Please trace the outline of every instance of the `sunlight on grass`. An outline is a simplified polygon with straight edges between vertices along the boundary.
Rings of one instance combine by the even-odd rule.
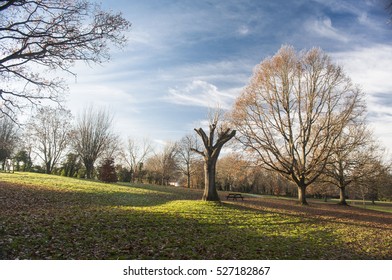
[[[79,192],[110,193],[123,192],[133,194],[165,194],[164,192],[142,188],[133,187],[122,185],[101,183],[97,181],[82,180],[68,177],[61,177],[53,175],[30,173],[17,172],[12,174],[8,173],[2,173],[0,180],[6,182],[17,184],[36,186],[42,187],[52,191],[66,191]]]
[[[0,184],[0,258],[12,259],[16,258],[29,259],[345,259],[388,258],[392,257],[388,246],[392,239],[391,231],[352,224],[338,220],[329,221],[278,209],[258,210],[244,207],[233,202],[221,203],[200,201],[201,192],[174,187],[122,184],[105,184],[97,182],[40,174],[17,173],[13,174],[1,174],[0,181],[18,185]]]

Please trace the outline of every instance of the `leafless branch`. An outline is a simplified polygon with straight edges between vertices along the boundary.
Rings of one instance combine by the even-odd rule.
[[[68,90],[63,80],[54,76],[55,70],[61,71],[75,75],[72,71],[72,67],[76,61],[82,61],[96,63],[101,63],[109,60],[109,49],[112,44],[120,47],[125,45],[126,39],[124,33],[130,26],[129,22],[120,15],[102,11],[98,5],[84,0],[44,0],[40,1],[16,0],[14,1],[0,1],[0,80],[2,84],[0,91],[1,100],[0,111],[4,111],[5,107],[18,111],[29,105],[39,105],[39,101],[45,99],[61,103],[63,94]]]

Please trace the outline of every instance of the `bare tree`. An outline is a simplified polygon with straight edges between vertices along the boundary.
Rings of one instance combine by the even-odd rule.
[[[168,142],[164,147],[163,151],[159,154],[159,160],[161,169],[162,179],[162,185],[169,185],[170,181],[174,178],[176,173],[177,173],[178,167],[177,160],[176,155],[177,157],[177,149],[176,144],[172,142]]]
[[[351,190],[354,194],[359,195],[365,202],[365,199],[370,199],[374,203],[378,198],[379,193],[383,186],[385,182],[385,178],[391,169],[391,163],[386,164],[383,160],[385,154],[385,150],[377,143],[374,141],[362,148],[358,155],[358,163],[353,173],[354,180],[353,184],[355,188]]]
[[[127,147],[123,153],[123,157],[124,159],[131,169],[132,175],[132,182],[135,182],[136,178],[140,182],[142,179],[142,170],[145,162],[148,156],[153,152],[153,148],[150,140],[144,138],[141,142],[130,138],[128,138],[128,143]]]
[[[196,132],[200,137],[204,146],[204,150],[195,149],[191,149],[202,156],[204,160],[205,187],[202,199],[208,201],[220,201],[219,196],[217,192],[215,181],[216,177],[216,166],[219,155],[224,145],[236,135],[236,131],[226,127],[226,125],[222,120],[222,115],[220,111],[216,111],[209,119],[209,135],[201,128],[195,129]]]
[[[97,110],[92,106],[91,106],[84,109],[83,113],[78,117],[75,129],[74,146],[75,150],[81,158],[86,168],[86,175],[88,179],[92,178],[94,168],[94,164],[99,157],[104,153],[116,137],[111,129],[113,116],[109,112],[103,109]]]
[[[187,187],[190,188],[191,186],[191,175],[196,171],[193,169],[193,165],[195,162],[195,153],[191,150],[194,149],[198,150],[200,149],[199,144],[195,135],[187,135],[177,142],[177,143],[179,166],[179,168],[183,174],[184,175],[186,176],[187,180]]]
[[[389,164],[385,165],[384,163],[382,171],[379,177],[379,200],[387,200],[391,201],[392,199],[392,164],[389,160]]]
[[[114,160],[120,158],[122,155],[122,150],[121,148],[122,142],[119,135],[112,133],[111,138],[110,136],[110,141],[108,141],[108,144],[103,151],[101,155],[101,158],[104,160],[109,159],[113,159]]]
[[[347,126],[337,138],[335,142],[332,152],[322,176],[321,175],[320,180],[338,187],[340,195],[339,205],[347,205],[346,198],[346,189],[353,183],[355,179],[354,175],[357,174],[356,169],[362,165],[364,160],[370,160],[370,157],[363,158],[363,152],[362,152],[367,145],[371,145],[371,135],[364,123],[352,123]]]
[[[43,107],[38,109],[36,114],[31,118],[27,126],[27,134],[33,144],[33,152],[44,162],[46,173],[51,174],[54,168],[61,158],[66,148],[69,146],[72,133],[72,123],[71,125],[72,117],[70,111],[59,108]]]
[[[19,127],[16,125],[17,124],[7,117],[1,112],[0,113],[0,160],[2,163],[2,169],[4,169],[4,167],[6,159],[10,157],[15,147],[18,137],[17,138],[18,134]],[[13,113],[7,112],[6,115],[10,115]],[[12,118],[15,119],[14,115]]]
[[[163,148],[163,150],[151,157],[146,161],[146,169],[151,173],[150,175],[156,183],[163,185],[167,185],[176,177],[178,169],[177,158],[176,159],[177,153],[177,148],[175,143],[167,142]]]
[[[250,151],[256,153],[258,159],[265,168],[278,172],[295,182],[298,187],[298,197],[301,204],[307,204],[306,197],[306,188],[318,179],[323,172],[333,150],[335,142],[348,122],[362,113],[361,92],[344,73],[340,67],[332,63],[328,55],[321,50],[316,48],[298,53],[290,46],[283,46],[274,57],[265,59],[256,69],[253,78],[248,86],[237,100],[233,112],[232,119],[239,133],[238,139]]]
[[[67,90],[63,79],[55,77],[56,70],[73,74],[71,69],[75,62],[80,61],[99,63],[109,60],[109,45],[125,46],[126,39],[123,34],[131,24],[119,14],[113,14],[102,10],[97,3],[84,0],[43,0],[37,1],[17,0],[0,1],[0,97],[2,104],[0,111],[12,118],[8,111],[14,112],[19,111],[25,106],[33,104],[39,104],[42,99],[50,100],[58,102],[62,100],[61,95]]]

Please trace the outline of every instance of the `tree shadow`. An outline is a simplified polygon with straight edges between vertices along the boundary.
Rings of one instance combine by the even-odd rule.
[[[331,232],[315,229],[311,230],[306,234],[295,234],[296,223],[286,223],[274,226],[270,225],[265,229],[261,231],[249,225],[244,221],[229,225],[225,223],[225,216],[219,210],[216,214],[205,213],[213,216],[212,221],[200,219],[201,214],[197,213],[193,216],[183,217],[174,213],[158,213],[111,208],[107,211],[89,212],[90,217],[83,217],[82,213],[69,211],[58,214],[49,221],[42,217],[35,217],[35,221],[25,222],[10,230],[14,232],[20,231],[19,235],[6,235],[2,245],[2,251],[0,256],[4,259],[112,259],[185,259],[220,260],[233,259],[373,259],[379,256],[348,247],[343,241],[337,241],[337,236]],[[286,230],[292,227],[293,232]],[[384,258],[390,258],[392,255],[388,255]]]
[[[50,189],[31,186],[25,186],[18,184],[11,184],[0,182],[0,207],[3,211],[10,210],[24,209],[31,211],[46,209],[52,209],[53,211],[71,206],[84,208],[93,206],[96,207],[108,206],[115,207],[127,206],[134,207],[148,207],[161,205],[174,200],[185,199],[190,194],[182,194],[168,188],[143,187],[139,187],[140,189],[147,190],[147,192],[119,191],[120,190],[103,192],[104,191],[78,191],[58,189],[54,188]],[[194,196],[196,200],[196,194]]]
[[[99,193],[58,191],[0,183],[0,259],[189,259],[392,259],[392,252],[379,255],[375,252],[369,252],[346,243],[330,230],[320,227],[315,218],[297,211],[291,214],[297,219],[286,219],[290,213],[283,214],[275,212],[271,209],[256,209],[249,204],[235,203],[210,204],[203,202],[195,209],[187,209],[159,208],[154,208],[186,197],[185,193],[178,194],[178,190],[159,191],[141,194],[122,191]],[[265,213],[271,214],[270,220],[265,217]],[[196,191],[195,196],[200,197]]]
[[[294,201],[289,200],[269,199],[247,197],[244,201],[235,202],[225,201],[223,203],[228,205],[232,205],[235,207],[241,207],[244,209],[268,212],[271,213],[279,213],[292,216],[298,216],[317,221],[321,219],[331,222],[341,223],[388,230],[392,230],[392,214],[388,213],[369,210],[354,207],[331,204],[309,203],[309,206],[303,206],[299,205]]]

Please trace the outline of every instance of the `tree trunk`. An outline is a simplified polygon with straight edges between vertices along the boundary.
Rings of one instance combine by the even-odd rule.
[[[205,177],[205,186],[204,193],[202,199],[202,200],[207,201],[220,201],[220,199],[215,186],[216,165],[216,163],[217,159],[212,159],[210,160],[206,160],[204,165]]]
[[[89,162],[85,162],[86,174],[86,178],[88,179],[92,179],[94,166],[93,163]]]
[[[191,177],[189,173],[187,175],[187,188],[190,189],[191,185]]]
[[[303,205],[308,205],[306,198],[306,185],[302,184],[298,186],[298,199],[300,204]]]
[[[191,164],[187,163],[186,168],[187,183],[187,187],[189,190],[191,183],[191,176],[190,165]]]
[[[345,187],[343,186],[344,187],[339,187],[340,196],[339,203],[337,204],[347,206],[346,198],[345,197]]]
[[[194,149],[192,150],[198,153],[204,157],[205,188],[202,200],[209,201],[220,201],[215,185],[216,165],[220,152],[224,144],[228,141],[235,136],[236,132],[235,130],[230,131],[230,129],[223,130],[217,133],[218,138],[214,145],[214,141],[215,129],[217,128],[218,118],[215,118],[213,122],[210,123],[210,132],[208,137],[202,128],[196,129],[195,130],[201,138],[203,142],[205,148],[204,152]]]
[[[46,174],[51,174],[51,162],[49,161],[50,162],[46,162]]]

